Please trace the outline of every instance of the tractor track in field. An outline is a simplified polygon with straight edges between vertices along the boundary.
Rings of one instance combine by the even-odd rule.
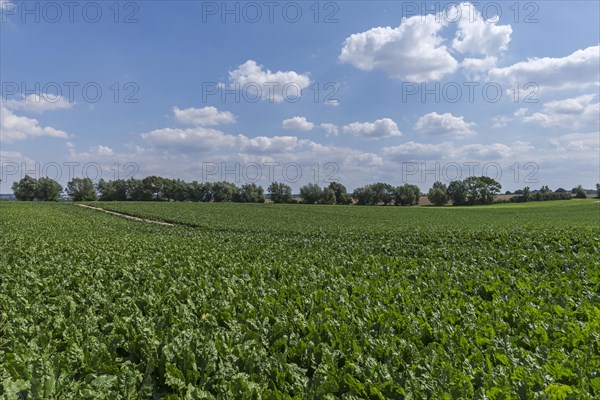
[[[147,219],[137,217],[126,214],[108,210],[101,208],[87,205],[83,204],[77,204],[77,206],[84,208],[106,213],[107,214],[116,216],[135,221],[140,222],[173,227],[177,225],[175,224],[166,222]]]

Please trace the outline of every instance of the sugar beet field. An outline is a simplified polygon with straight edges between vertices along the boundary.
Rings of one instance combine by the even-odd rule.
[[[176,225],[166,226],[135,221],[68,204],[0,202],[0,397],[4,399],[459,399],[587,399],[600,398],[600,202],[592,199],[476,207],[385,207],[184,203],[93,203],[98,207]]]

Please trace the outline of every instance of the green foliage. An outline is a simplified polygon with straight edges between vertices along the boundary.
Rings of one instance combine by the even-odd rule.
[[[264,203],[265,199],[264,198],[264,191],[262,187],[252,183],[250,184],[245,184],[241,186],[240,193],[240,202],[253,203]]]
[[[530,201],[531,196],[531,192],[530,187],[526,187],[523,189],[523,193],[522,195],[523,201]]]
[[[484,176],[477,177],[475,176],[471,176],[461,181],[451,181],[446,192],[453,205],[475,205],[490,204],[494,203],[496,195],[500,193],[501,187],[500,183],[491,178]]]
[[[331,182],[328,187],[330,189],[334,191],[336,200],[335,202],[336,204],[345,205],[349,204],[353,201],[347,191],[346,187],[342,184],[338,182]]]
[[[598,306],[600,229],[596,222],[600,204],[591,199],[560,202],[499,205],[466,208],[362,207],[218,203],[108,202],[97,205],[142,217],[179,222],[182,226],[168,227],[136,222],[66,204],[2,202],[0,206],[0,397],[10,399],[121,399],[184,398],[265,399],[276,398],[404,399],[592,399],[600,396],[600,310]]]
[[[17,200],[24,201],[32,201],[35,199],[37,190],[37,180],[28,175],[27,175],[18,182],[13,182],[12,189]]]
[[[195,181],[188,183],[179,179],[168,179],[155,176],[151,176],[140,180],[136,179],[108,181],[100,180],[96,186],[101,201],[123,201],[127,200],[140,201],[149,201],[153,200],[187,202],[185,201],[200,202],[244,202],[259,203],[264,202],[264,188],[255,184],[246,184],[239,187],[230,182],[211,182],[199,183]]]
[[[419,204],[421,194],[418,186],[409,184],[405,184],[396,188],[394,192],[394,204],[403,206],[408,205],[408,206],[415,205]]]
[[[493,179],[486,176],[477,177],[473,176],[467,178],[463,181],[466,187],[467,198],[466,200],[468,204],[492,204],[496,195],[501,191],[501,185]]]
[[[582,199],[587,198],[587,193],[585,189],[580,185],[576,188],[575,194],[575,198],[580,198]]]
[[[447,186],[439,181],[434,183],[432,188],[428,191],[428,199],[433,205],[440,206],[445,205],[448,201]]]
[[[124,180],[105,181],[104,179],[100,179],[96,185],[96,189],[100,200],[105,201],[124,201],[128,199],[128,190],[131,190],[132,188],[128,186],[128,182]]]
[[[58,201],[60,194],[63,190],[62,186],[56,181],[47,177],[43,177],[37,180],[27,175],[18,182],[14,182],[12,186],[13,191],[17,200],[26,201],[31,201],[35,200],[44,201]]]
[[[337,203],[337,199],[336,192],[331,186],[323,189],[317,184],[313,183],[308,184],[300,188],[300,194],[303,203],[308,204],[327,204],[332,205]],[[340,201],[343,202],[347,201],[347,193],[344,199],[345,188],[342,186],[341,188],[337,188],[340,193]]]
[[[336,194],[334,190],[328,187],[323,190],[323,193],[320,200],[320,203],[324,204],[328,204],[332,205],[337,203]]]
[[[518,196],[514,196],[510,198],[510,202],[518,202],[541,201],[572,200],[572,195],[564,190],[559,188],[555,193],[551,191],[548,186],[543,186],[540,190],[533,194],[532,193],[529,187],[525,187],[522,191],[522,194]]]
[[[451,181],[448,186],[447,193],[448,196],[453,205],[458,206],[465,205],[467,202],[467,184],[463,181]]]
[[[226,202],[239,201],[240,193],[239,189],[234,183],[228,182],[216,182],[211,185],[212,199],[216,202]]]
[[[300,195],[302,199],[303,203],[310,204],[314,204],[321,201],[323,196],[323,191],[319,185],[315,183],[310,183],[300,188]]]
[[[381,204],[386,205],[392,203],[396,193],[394,188],[392,185],[385,183],[379,182],[355,189],[352,195],[352,197],[358,205],[376,205]]]
[[[96,194],[96,190],[94,184],[90,178],[75,178],[68,183],[66,191],[68,195],[72,197],[74,201],[93,201],[97,198]]]
[[[270,195],[271,200],[275,203],[290,203],[292,200],[292,191],[291,187],[283,183],[272,182],[268,188],[268,191]]]

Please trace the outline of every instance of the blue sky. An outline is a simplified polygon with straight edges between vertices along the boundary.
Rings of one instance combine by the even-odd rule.
[[[10,192],[11,183],[26,174],[53,176],[65,184],[70,176],[115,177],[158,175],[197,181],[227,179],[241,184],[255,181],[266,186],[270,180],[286,181],[296,189],[306,182],[339,180],[350,189],[372,182],[416,183],[425,191],[435,181],[484,174],[499,179],[505,191],[548,184],[552,189],[582,185],[591,188],[600,180],[599,109],[600,63],[599,3],[595,1],[487,2],[472,3],[424,2],[245,2],[147,1],[49,2],[0,0],[0,79],[2,86],[0,141],[1,193]]]

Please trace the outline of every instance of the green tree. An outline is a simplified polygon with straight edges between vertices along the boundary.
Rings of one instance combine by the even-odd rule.
[[[447,189],[447,193],[449,198],[453,205],[460,206],[466,204],[467,198],[467,189],[466,184],[462,181],[451,181]]]
[[[336,204],[336,195],[334,190],[328,187],[323,190],[322,198],[320,199],[320,203],[325,204]]]
[[[374,204],[378,204],[383,203],[384,206],[393,202],[395,194],[395,190],[393,186],[386,183],[378,182],[371,185],[373,193],[374,199],[373,198]]]
[[[576,187],[575,198],[587,198],[587,194],[586,190],[581,186],[583,185],[578,185],[577,189]]]
[[[486,176],[475,177],[475,175],[467,178],[463,181],[466,187],[467,199],[467,204],[493,204],[495,197],[501,190],[501,185],[493,179]]]
[[[190,195],[189,184],[179,179],[175,179],[177,180],[172,180],[171,195],[173,200],[182,202],[190,200]]]
[[[164,179],[160,177],[156,176],[149,176],[142,179],[141,184],[145,193],[150,193],[152,199],[156,200],[160,200],[163,190],[163,183]]]
[[[319,185],[315,183],[310,183],[300,188],[300,195],[304,203],[309,204],[313,204],[317,203],[321,201],[323,195],[323,191]]]
[[[245,184],[241,186],[240,193],[240,202],[257,203],[262,203],[265,201],[264,196],[264,190],[262,186],[258,186],[254,183],[249,184]]]
[[[480,176],[479,180],[482,186],[480,193],[480,201],[484,204],[492,204],[495,200],[497,195],[501,192],[502,186],[500,183],[492,178],[485,176]]]
[[[527,202],[531,200],[531,192],[530,187],[526,187],[523,189],[523,193],[522,195],[523,201]]]
[[[235,184],[230,182],[223,181],[221,182],[217,182],[212,184],[212,196],[214,202],[228,202],[239,201],[240,195],[240,190]]]
[[[161,179],[160,186],[160,195],[161,199],[169,201],[173,199],[174,199],[175,180],[173,179],[159,178]]]
[[[112,197],[112,181],[107,181],[102,178],[96,183],[96,189],[98,196],[99,200],[104,201],[109,201],[113,200]]]
[[[407,183],[403,185],[398,187],[394,191],[394,201],[395,205],[408,206],[414,205],[418,205],[420,201],[421,192],[418,186]]]
[[[396,192],[393,186],[386,183],[379,182],[362,187],[356,188],[352,194],[352,197],[358,205],[377,205],[382,203],[385,205],[392,203]]]
[[[292,191],[291,187],[283,183],[272,182],[268,188],[268,191],[270,195],[271,200],[275,203],[288,203],[292,201]]]
[[[371,186],[367,184],[367,186],[360,187],[355,189],[352,194],[352,198],[356,201],[356,204],[361,205],[372,205],[376,204],[375,199],[374,193]]]
[[[153,193],[149,187],[140,180],[134,178],[130,178],[127,182],[127,188],[129,196],[131,200],[138,201],[149,201],[153,199]]]
[[[90,178],[75,178],[68,182],[66,191],[68,195],[72,197],[74,201],[95,201],[97,198],[96,189],[93,182]]]
[[[346,187],[342,184],[338,182],[331,182],[328,187],[330,189],[334,191],[336,199],[336,204],[350,204],[351,202],[351,198],[347,191]]]
[[[58,201],[60,194],[63,190],[62,186],[56,181],[47,177],[43,177],[37,180],[36,194],[35,197],[41,201]]]
[[[440,181],[434,183],[432,188],[429,191],[427,196],[429,201],[433,204],[437,206],[442,206],[448,202],[447,186]]]
[[[212,183],[208,182],[200,183],[194,180],[189,186],[188,191],[189,189],[189,196],[191,201],[196,202],[212,202]]]
[[[17,200],[22,201],[33,201],[36,196],[38,181],[30,176],[28,174],[18,182],[13,182],[12,189]]]
[[[96,185],[96,190],[98,194],[101,201],[124,201],[128,199],[129,193],[130,188],[128,188],[127,181],[121,179],[113,181],[105,181],[104,179],[100,179]]]

